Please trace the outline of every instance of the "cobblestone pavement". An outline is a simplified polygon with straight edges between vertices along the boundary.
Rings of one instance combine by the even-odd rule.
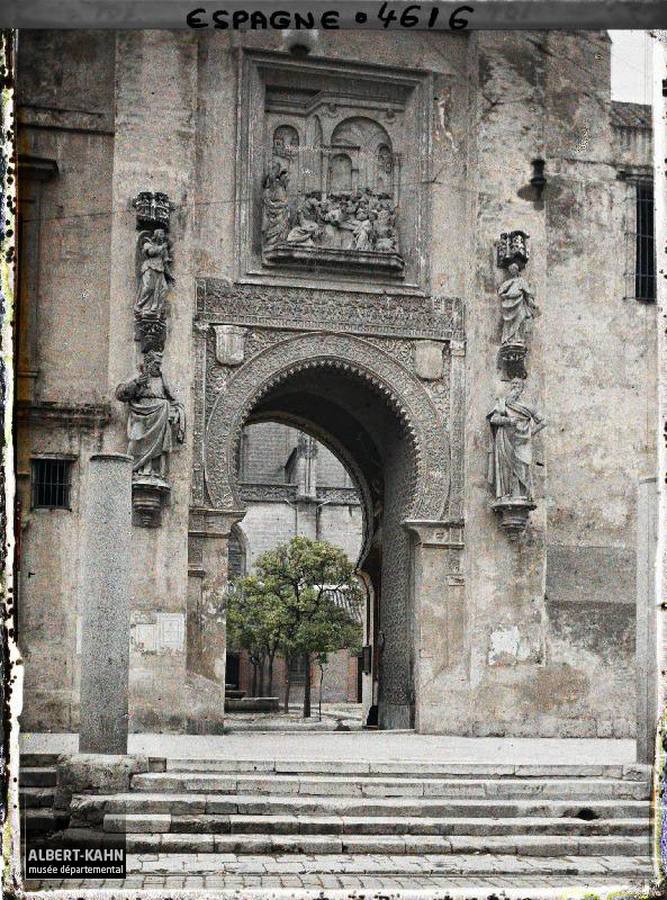
[[[437,897],[440,890],[460,890],[470,897],[500,889],[552,889],[563,898],[572,887],[576,896],[581,896],[581,889],[609,891],[623,887],[638,890],[642,885],[618,873],[619,860],[612,857],[581,858],[569,857],[554,859],[524,857],[515,861],[516,874],[507,874],[508,856],[459,856],[455,862],[428,855],[418,857],[358,856],[341,861],[338,857],[260,857],[211,854],[183,855],[170,854],[169,863],[172,875],[154,871],[163,866],[166,857],[155,854],[140,856],[128,855],[128,870],[140,869],[128,875],[124,881],[100,880],[49,881],[26,883],[26,890],[36,892],[60,889],[101,889],[105,891],[174,890],[180,893],[200,890],[242,892],[253,890],[259,897],[268,889],[285,889],[275,897],[304,897],[303,891],[314,891],[313,897],[328,897],[322,891],[335,891],[334,896],[344,896],[347,890],[353,895],[361,889],[384,892],[389,890],[406,899],[416,891],[425,896]],[[644,857],[633,859],[639,869],[649,872],[648,861]],[[502,876],[494,874],[494,868],[505,870]],[[196,866],[201,874],[189,875]]]
[[[73,890],[95,890],[105,892],[97,895],[102,900],[123,899],[140,896],[137,891],[160,892],[159,896],[175,900],[180,897],[192,900],[205,890],[212,900],[216,897],[250,897],[283,900],[338,900],[349,897],[353,900],[409,900],[422,897],[437,900],[456,895],[468,898],[485,897],[501,889],[506,897],[519,896],[522,890],[531,889],[528,900],[537,900],[540,896],[564,899],[571,896],[579,899],[590,892],[599,900],[608,894],[618,900],[619,891],[642,891],[643,885],[631,885],[620,879],[597,879],[592,881],[590,877],[574,876],[567,879],[554,877],[516,876],[511,878],[477,877],[361,876],[356,877],[318,876],[246,876],[233,877],[205,876],[178,877],[174,876],[137,876],[120,881],[97,881],[93,880],[26,882],[24,900],[38,900],[50,896],[58,900],[56,892],[69,892]],[[374,893],[360,895],[360,889]]]

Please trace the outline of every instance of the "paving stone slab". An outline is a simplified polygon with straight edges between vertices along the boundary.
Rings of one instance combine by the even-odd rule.
[[[241,857],[217,853],[203,854],[198,858],[196,854],[159,854],[158,859],[142,860],[129,852],[127,859],[128,871],[136,869],[154,874],[178,874],[185,866],[191,872],[230,871],[230,867],[267,867],[266,871],[276,872],[276,864],[289,867],[298,866],[313,874],[334,872],[339,875],[363,870],[369,873],[388,875],[411,872],[428,874],[457,871],[465,875],[477,872],[544,874],[551,873],[558,875],[565,873],[578,874],[610,872],[644,877],[653,870],[650,856],[630,857],[585,857],[533,858],[494,853],[483,855],[453,853],[447,856],[430,854],[416,855],[391,854],[385,855],[360,854],[353,857],[343,855],[305,856],[298,859],[291,855],[258,854]]]

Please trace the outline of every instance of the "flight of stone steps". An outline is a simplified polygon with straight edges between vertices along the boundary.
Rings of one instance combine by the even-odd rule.
[[[21,822],[22,833],[35,835],[48,834],[66,827],[69,818],[67,814],[54,811],[53,806],[56,782],[56,765],[58,757],[56,754],[22,754],[20,760],[19,787]]]
[[[300,853],[324,871],[354,869],[356,859],[372,859],[376,875],[395,870],[397,857],[433,860],[433,870],[455,870],[459,859],[467,875],[489,871],[488,860],[493,860],[493,874],[533,872],[579,875],[593,872],[598,880],[651,878],[651,768],[639,766],[547,766],[460,765],[422,762],[338,762],[151,759],[149,773],[134,775],[129,793],[102,796],[74,795],[66,840],[94,841],[105,834],[125,834],[128,853],[140,860],[141,854],[152,854],[151,873],[169,873],[191,866],[196,871],[223,871],[235,858],[289,858]]]

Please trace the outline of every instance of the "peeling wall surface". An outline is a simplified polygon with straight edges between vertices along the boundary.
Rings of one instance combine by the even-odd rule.
[[[602,32],[322,33],[307,59],[290,55],[280,34],[207,32],[22,32],[18,60],[20,227],[17,478],[21,501],[18,639],[25,659],[24,731],[76,731],[79,722],[80,614],[82,603],[81,517],[91,453],[127,451],[127,404],[115,399],[116,386],[134,376],[143,356],[135,337],[137,217],[131,202],[140,191],[165,192],[171,201],[172,284],[168,299],[163,371],[187,419],[185,442],[168,454],[168,492],[157,528],[133,525],[129,727],[136,731],[215,731],[221,727],[224,696],[224,592],[229,534],[237,526],[256,535],[248,560],[294,529],[294,507],[238,488],[239,437],[244,427],[274,420],[323,441],[321,484],[359,493],[353,515],[339,494],[317,514],[328,539],[360,557],[379,606],[371,638],[382,723],[437,734],[630,738],[635,732],[635,627],[638,482],[656,469],[656,304],[635,297],[636,184],[651,177],[651,133],[647,108],[610,100],[610,42]],[[502,326],[496,244],[502,232],[527,232],[531,254],[524,273],[539,308],[530,332],[524,400],[543,414],[548,425],[533,441],[533,502],[526,530],[513,539],[500,525],[487,479],[491,433],[486,415],[508,386],[498,360]],[[325,237],[308,238],[307,207],[297,185],[313,186],[319,164],[330,195],[348,178],[361,190],[370,178],[397,222],[386,226],[385,244],[367,245],[363,226],[338,227],[334,210]],[[288,172],[290,228],[275,254],[267,251],[266,186],[273,155]],[[71,481],[67,509],[34,504],[34,459],[66,459]],[[533,160],[545,160],[542,196],[530,184]],[[247,406],[218,416],[226,398],[239,396]],[[284,485],[284,462],[275,445],[276,484]],[[303,127],[299,151],[290,150],[288,136]],[[356,368],[347,355],[348,343],[365,356]]]

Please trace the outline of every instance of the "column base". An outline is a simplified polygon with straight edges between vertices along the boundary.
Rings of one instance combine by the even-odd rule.
[[[411,706],[408,704],[389,704],[380,702],[379,707],[379,728],[383,730],[410,730],[413,726],[413,718]]]

